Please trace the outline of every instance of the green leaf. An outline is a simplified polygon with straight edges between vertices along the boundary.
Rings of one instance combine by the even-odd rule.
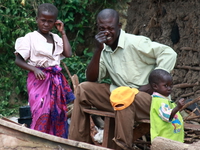
[[[17,85],[15,88],[16,93],[19,94],[20,93],[20,89]]]

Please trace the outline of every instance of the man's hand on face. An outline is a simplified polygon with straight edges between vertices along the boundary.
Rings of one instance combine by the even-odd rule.
[[[107,39],[108,31],[100,31],[95,37],[97,47],[100,48],[101,48],[102,51],[103,48],[103,43],[106,43]]]

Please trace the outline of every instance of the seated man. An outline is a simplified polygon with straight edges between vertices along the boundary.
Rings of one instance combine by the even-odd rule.
[[[77,88],[76,101],[75,99],[69,132],[69,139],[90,143],[91,144],[89,115],[85,114],[82,110],[84,108],[89,108],[93,106],[100,110],[106,111],[115,112],[115,127],[114,140],[117,145],[124,149],[132,149],[133,129],[134,121],[138,119],[149,119],[150,115],[150,109],[152,89],[148,82],[148,77],[151,71],[158,68],[163,69],[169,72],[172,70],[175,64],[177,55],[174,50],[167,46],[156,42],[152,42],[149,38],[142,36],[138,36],[126,33],[121,29],[121,25],[119,22],[119,15],[114,9],[103,9],[97,16],[98,33],[95,37],[96,43],[96,48],[92,59],[87,68],[86,75],[88,82],[81,83]],[[110,95],[113,90],[121,86],[126,86],[132,88],[136,88],[140,91],[135,97],[134,101],[131,105],[124,109],[114,111],[114,110],[110,102]],[[106,77],[110,77],[111,81],[111,85],[104,83],[99,83]]]

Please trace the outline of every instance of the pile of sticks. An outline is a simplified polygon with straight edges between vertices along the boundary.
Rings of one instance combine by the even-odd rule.
[[[200,97],[198,97],[189,102],[185,104],[183,108],[180,110],[181,112],[184,111],[186,115],[183,116],[184,121],[185,125],[184,131],[185,129],[185,134],[184,143],[188,143],[189,144],[200,141],[200,115],[197,115],[194,113],[195,111],[199,113],[197,114],[200,114],[200,112],[199,108],[195,108],[194,110],[190,111],[189,112],[186,108],[191,105],[195,103],[198,103],[200,101]]]

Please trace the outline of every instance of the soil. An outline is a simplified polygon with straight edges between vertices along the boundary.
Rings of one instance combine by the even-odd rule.
[[[176,64],[172,74],[174,82],[174,86],[172,94],[172,99],[176,100],[183,96],[186,99],[193,99],[200,96],[200,89],[199,80],[200,82],[199,74],[200,66],[199,51],[200,41],[199,37],[200,31],[199,27],[200,23],[200,17],[199,19],[200,9],[200,1],[194,0],[133,0],[129,3],[129,7],[127,13],[127,21],[125,30],[129,33],[133,33],[137,35],[143,35],[149,37],[153,41],[168,45],[174,49],[178,55]]]

